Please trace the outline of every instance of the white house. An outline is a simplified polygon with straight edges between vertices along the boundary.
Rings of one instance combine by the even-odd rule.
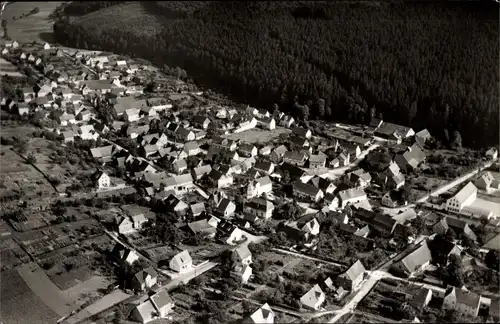
[[[274,207],[273,203],[269,201],[262,198],[253,198],[252,200],[245,204],[244,211],[246,213],[256,216],[260,218],[267,219],[271,218],[273,213]]]
[[[275,315],[270,306],[266,303],[263,305],[253,313],[246,319],[242,322],[245,324],[273,324]]]
[[[443,307],[444,309],[455,310],[468,316],[475,318],[477,318],[480,307],[480,302],[481,296],[473,292],[468,291],[458,288],[454,287],[450,287],[446,290],[442,308]]]
[[[224,198],[220,200],[217,206],[217,211],[225,217],[228,217],[233,215],[236,209],[236,205],[230,200],[226,198]]]
[[[141,323],[147,323],[159,318],[164,318],[170,313],[171,313],[174,306],[174,303],[167,291],[164,289],[152,295],[145,301],[137,305],[133,310],[130,316],[135,320]]]
[[[470,182],[465,186],[454,196],[447,200],[446,205],[446,210],[458,213],[466,206],[472,203],[476,199],[477,195],[477,188]]]
[[[237,265],[231,273],[232,276],[238,279],[239,279],[242,284],[246,284],[252,275],[253,274],[253,270],[250,265],[240,266],[242,265]]]
[[[110,177],[104,172],[102,171],[98,171],[100,172],[97,172],[94,179],[95,179],[95,184],[98,190],[99,189],[104,189],[110,187],[111,183],[110,181]]]
[[[236,262],[237,264],[245,266],[246,265],[250,265],[252,262],[252,254],[248,248],[248,246],[243,244],[232,251],[232,258],[233,262]]]
[[[51,49],[51,47],[49,43],[45,43],[43,47],[45,49],[43,50],[47,50]]]
[[[132,286],[134,289],[142,291],[142,290],[151,288],[152,287],[157,284],[158,280],[158,275],[155,270],[151,267],[149,267],[136,273],[132,279]]]
[[[308,308],[316,311],[320,309],[322,304],[324,303],[326,297],[325,294],[319,286],[320,285],[316,284],[304,295],[300,298],[300,301],[302,305],[306,308]]]
[[[118,233],[121,234],[127,234],[135,232],[134,225],[132,221],[127,217],[123,217],[119,219],[118,224]]]
[[[366,194],[362,188],[349,188],[351,189],[344,190],[339,192],[340,206],[341,208],[345,208],[348,204],[354,204],[364,200],[368,200]]]
[[[176,255],[170,260],[169,265],[170,269],[181,273],[189,271],[192,269],[192,260],[190,255],[188,251],[186,250],[185,250],[180,253]]]
[[[247,199],[250,199],[254,197],[259,197],[264,193],[268,194],[272,192],[272,183],[271,179],[267,176],[260,178],[253,181],[250,181],[247,188]]]

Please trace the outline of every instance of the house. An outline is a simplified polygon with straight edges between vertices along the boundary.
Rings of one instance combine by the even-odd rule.
[[[284,145],[281,145],[273,150],[270,154],[270,158],[274,163],[278,163],[281,162],[282,159],[285,154],[288,150],[287,149]]]
[[[191,205],[190,208],[191,214],[195,217],[196,217],[204,213],[205,211],[205,204],[202,202],[198,203],[196,203]]]
[[[349,267],[347,271],[338,276],[337,279],[338,284],[348,291],[354,291],[362,281],[364,277],[365,269],[360,260],[359,260]]]
[[[106,146],[98,147],[90,149],[92,157],[95,159],[105,163],[111,161],[111,158],[114,151],[114,146],[112,145],[108,145]]]
[[[477,188],[471,183],[473,182],[468,182],[457,194],[446,201],[446,210],[458,213],[460,213],[464,207],[472,203],[476,199],[477,195]]]
[[[250,265],[252,262],[252,254],[249,249],[247,245],[243,244],[238,247],[232,251],[232,261],[239,265]]]
[[[302,153],[295,151],[287,151],[283,156],[283,161],[297,166],[304,166],[306,159],[306,155]]]
[[[320,155],[310,155],[309,160],[309,168],[315,169],[320,168],[324,168],[326,164],[326,162],[327,156],[323,154],[318,154]]]
[[[264,177],[260,178],[259,178],[253,181],[250,181],[247,187],[247,199],[250,199],[254,197],[260,197],[263,193],[268,194],[272,192],[272,183],[271,179],[267,176]]]
[[[415,134],[415,140],[422,148],[428,139],[433,138],[427,129],[423,129]]]
[[[256,156],[258,152],[257,148],[253,145],[248,143],[241,143],[238,148],[238,150],[240,154],[240,156],[247,157],[252,157]]]
[[[362,201],[367,200],[367,198],[366,194],[362,188],[355,187],[357,188],[352,188],[344,190],[339,192],[340,206],[340,208],[344,208],[349,204],[355,204]]]
[[[218,222],[219,224],[219,219],[213,216],[209,219],[204,219],[192,222],[188,224],[188,226],[193,233],[212,238],[215,237],[217,230]]]
[[[134,226],[133,222],[128,218],[130,217],[121,217],[117,222],[118,233],[121,234],[128,234],[134,232],[135,232]]]
[[[298,197],[299,198],[305,198],[312,201],[317,202],[321,200],[324,196],[324,192],[320,189],[312,185],[305,183],[304,183],[299,180],[297,180],[293,182],[293,190],[294,196]]]
[[[158,276],[157,272],[152,268],[154,267],[149,267],[136,273],[132,279],[132,285],[133,289],[141,291],[151,288],[158,283]]]
[[[302,305],[306,308],[311,309],[317,311],[321,308],[321,306],[324,302],[326,297],[325,294],[319,286],[320,285],[316,284],[305,294],[300,298],[300,301]]]
[[[51,47],[49,43],[45,43],[43,47],[44,50],[48,50],[52,48]]]
[[[97,189],[104,189],[110,187],[111,183],[110,182],[110,177],[105,172],[101,171],[97,171],[93,176],[92,179],[93,177],[94,184]]]
[[[311,130],[299,127],[294,127],[292,130],[293,134],[300,137],[307,138],[307,139],[311,138],[312,134]]]
[[[387,122],[384,121],[375,131],[375,135],[383,138],[390,139],[394,139],[395,134],[398,137],[403,138],[407,138],[412,136],[416,134],[415,133],[413,129],[408,127],[403,126]]]
[[[236,209],[236,205],[230,200],[226,198],[222,198],[217,205],[217,212],[221,214],[222,216],[227,217],[232,216],[234,213]]]
[[[176,136],[178,136],[179,139],[184,142],[193,141],[196,139],[195,133],[191,130],[187,129],[183,127],[179,127],[175,132]]]
[[[495,148],[491,148],[485,152],[485,157],[491,160],[496,160],[498,157],[498,150]]]
[[[295,136],[297,137],[293,137],[290,139],[291,145],[292,143],[295,147],[303,149],[310,148],[310,144],[308,140],[306,138],[302,137],[299,137]]]
[[[366,173],[363,169],[359,169],[349,174],[349,179],[352,184],[358,187],[364,188],[368,186],[369,186],[370,183],[372,179],[371,175],[367,172]]]
[[[450,217],[445,217],[435,224],[433,228],[434,233],[445,234],[449,227],[458,235],[462,234],[466,236],[471,240],[476,241],[477,237],[470,227],[469,224],[464,221]]]
[[[273,324],[274,322],[274,313],[271,308],[266,302],[264,305],[263,305],[258,309],[254,312],[247,318],[243,321],[243,324]]]
[[[382,205],[383,205],[390,208],[395,208],[402,203],[406,205],[406,202],[401,202],[402,198],[401,197],[401,192],[399,191],[391,190],[384,194],[381,201]]]
[[[272,148],[271,146],[266,146],[262,147],[259,151],[258,154],[262,156],[266,156],[271,154]]]
[[[448,310],[454,310],[459,312],[467,316],[477,318],[480,307],[480,302],[481,296],[473,292],[467,291],[459,288],[453,287],[448,287],[445,292],[443,303],[443,309]]]
[[[235,268],[231,271],[230,275],[241,282],[241,284],[246,284],[250,278],[253,274],[253,269],[248,265],[243,266],[239,265],[238,265],[234,267]]]
[[[205,165],[195,168],[191,171],[192,179],[196,181],[198,181],[204,177],[204,176],[209,174],[212,170],[212,167],[209,165]]]
[[[249,202],[245,204],[244,209],[244,213],[256,216],[260,218],[267,219],[271,218],[273,213],[274,207],[273,203],[269,201],[262,198],[252,198]]]
[[[167,191],[171,191],[175,192],[175,195],[182,195],[192,189],[194,185],[192,176],[189,174],[182,174],[184,175],[173,176],[175,177],[170,177],[165,180],[165,185],[164,190]]]
[[[219,189],[231,186],[233,183],[233,177],[229,175],[225,175],[217,170],[213,169],[212,170],[208,175],[208,179],[214,183],[218,189]]]
[[[255,162],[254,169],[256,170],[260,173],[268,175],[272,173],[273,173],[275,167],[274,163],[265,161],[260,161],[256,163]]]
[[[184,159],[180,159],[172,163],[174,172],[177,174],[181,174],[185,171],[187,170],[187,161]]]
[[[236,226],[228,222],[222,221],[220,221],[218,225],[218,236],[220,240],[227,244],[232,246],[236,245],[241,242],[246,238],[245,233]]]
[[[174,306],[174,302],[173,301],[166,290],[163,289],[152,295],[145,301],[139,304],[135,307],[131,313],[131,318],[141,323],[147,323],[159,318],[164,318],[170,313],[171,313]]]
[[[283,115],[279,122],[280,126],[288,128],[291,128],[295,123],[295,121],[293,117],[287,115]]]
[[[193,126],[204,130],[208,129],[209,125],[211,122],[211,121],[208,117],[199,115],[197,115],[193,117],[191,121],[192,121]]]
[[[197,155],[201,153],[201,150],[199,146],[198,142],[192,141],[194,142],[189,142],[185,143],[184,148],[183,146],[183,151],[187,153],[188,156],[193,156]]]
[[[421,287],[415,287],[414,289],[410,289],[410,293],[406,295],[406,299],[408,303],[414,307],[416,309],[423,309],[428,306],[428,305],[432,298],[433,294],[432,290],[427,288]]]
[[[500,301],[499,297],[493,297],[495,298],[491,298],[491,300],[489,310],[489,316],[493,317],[497,322],[500,317]]]
[[[94,125],[84,125],[79,127],[79,137],[84,140],[97,140],[98,137],[99,139],[99,135],[95,130],[93,126]]]
[[[339,165],[343,167],[346,166],[348,166],[350,163],[350,153],[346,152],[341,152],[343,153],[339,154],[337,158],[339,162]],[[334,162],[333,160],[332,162]]]
[[[173,194],[169,194],[167,198],[164,201],[165,206],[167,210],[174,211],[176,214],[181,215],[185,213],[189,208],[189,205],[188,205],[174,195]]]
[[[121,262],[131,265],[140,258],[139,257],[134,251],[133,251],[127,248],[119,243],[117,243],[114,247],[111,254]]]
[[[422,270],[429,265],[432,258],[431,253],[425,241],[424,243],[393,265],[393,269],[398,272],[401,272],[407,275],[409,275],[421,270]]]
[[[398,164],[392,161],[389,165],[377,178],[379,184],[386,187],[386,189],[397,189],[401,188],[405,184],[405,180],[404,176],[400,171]]]
[[[474,184],[478,189],[482,189],[487,191],[491,189],[492,184],[494,181],[495,180],[491,172],[487,171],[488,172],[484,172],[480,177],[476,179]]]
[[[286,223],[286,227],[287,226],[291,228],[295,228],[307,233],[308,236],[314,236],[318,235],[320,230],[320,226],[319,223],[315,217],[315,214],[308,214],[299,218],[294,221],[290,221]]]
[[[325,211],[334,211],[338,209],[340,204],[339,203],[339,198],[333,194],[331,193],[326,193],[323,200],[324,201],[324,205],[327,210]]]
[[[276,127],[276,122],[274,118],[270,117],[266,117],[262,118],[258,118],[257,121],[257,125],[267,130],[274,130]]]
[[[219,137],[214,137],[212,141],[212,145],[216,147],[220,147],[220,148],[229,150],[230,151],[235,151],[237,148],[237,143],[236,141],[225,138]]]
[[[419,145],[414,144],[406,150],[406,152],[402,154],[397,154],[395,157],[395,161],[400,168],[405,168],[416,169],[421,163],[425,161],[426,156],[422,149],[421,149]]]
[[[170,260],[169,265],[170,269],[181,273],[189,271],[192,269],[192,260],[190,255],[188,251],[184,250],[176,255]]]
[[[395,219],[389,215],[383,214],[376,214],[374,218],[372,219],[371,224],[382,236],[388,236],[392,234],[395,229],[397,223]]]
[[[328,179],[322,178],[318,176],[315,176],[309,180],[308,183],[320,189],[326,194],[331,194],[336,190],[336,186],[331,182]]]

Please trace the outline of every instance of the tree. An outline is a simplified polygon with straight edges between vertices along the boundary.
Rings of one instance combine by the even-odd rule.
[[[462,287],[464,284],[464,275],[460,258],[454,254],[453,254],[449,256],[449,262],[447,266],[446,267],[446,274],[445,278],[447,283],[455,287]]]
[[[7,20],[3,19],[2,18],[1,26],[3,30],[4,33],[3,38],[7,39],[9,38],[8,34],[8,30],[7,25],[8,24]],[[3,11],[3,8],[2,9]]]
[[[460,149],[462,146],[462,139],[460,133],[458,131],[454,131],[453,134],[453,139],[451,145],[452,148],[456,149]]]
[[[30,153],[26,159],[26,163],[31,165],[36,164],[37,161],[35,156],[31,153]]]
[[[485,263],[489,268],[493,270],[498,271],[500,270],[500,256],[499,251],[495,250],[489,250],[486,255],[485,258]]]
[[[444,240],[445,239],[452,242],[453,241],[457,239],[457,235],[455,231],[451,228],[448,228],[444,236]]]
[[[302,105],[301,107],[300,105],[300,110],[301,118],[305,121],[307,121],[309,118],[310,111],[308,106],[306,105]]]

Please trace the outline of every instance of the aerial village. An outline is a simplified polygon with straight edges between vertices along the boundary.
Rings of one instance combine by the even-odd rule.
[[[209,90],[199,90],[180,69],[159,69],[143,61],[108,53],[60,49],[50,44],[10,42],[2,46],[2,70],[19,71],[23,77],[3,76],[3,83],[11,82],[10,96],[1,97],[2,113],[2,208],[1,233],[2,279],[19,283],[19,292],[11,292],[12,305],[2,301],[3,312],[20,308],[19,296],[34,295],[31,312],[43,323],[197,323],[410,322],[495,322],[499,321],[500,179],[497,148],[475,151],[461,147],[460,139],[455,137],[453,147],[442,147],[425,128],[416,130],[375,118],[367,125],[326,124],[314,121],[300,121],[278,109],[270,111],[234,103]]]

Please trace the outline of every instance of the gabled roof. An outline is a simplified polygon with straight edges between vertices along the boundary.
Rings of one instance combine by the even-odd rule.
[[[365,270],[365,269],[360,260],[357,260],[346,272],[341,275],[341,277],[348,279],[354,282],[359,276],[364,274]]]
[[[243,260],[244,259],[253,255],[246,244],[242,244],[244,245],[241,245],[237,248],[234,251],[234,253],[238,255],[239,258]]]
[[[349,188],[351,189],[344,190],[339,192],[339,196],[342,201],[345,201],[351,199],[360,198],[364,196],[366,196],[366,194],[362,188]]]
[[[318,154],[320,155],[310,155],[309,158],[309,162],[316,163],[325,163],[327,158],[327,156],[323,154]]]
[[[478,308],[480,304],[480,300],[481,296],[473,292],[454,287],[448,287],[445,293],[445,298],[450,295],[454,294],[456,297],[456,302],[457,304],[461,304],[469,306],[469,307]]]
[[[271,308],[266,302],[265,304],[258,309],[253,313],[250,316],[250,321],[256,324],[267,323],[269,323],[274,317],[274,313]]]
[[[233,205],[234,207],[234,203],[230,200],[226,198],[224,198],[220,200],[217,206],[218,209],[224,211],[230,206]]]
[[[253,144],[247,143],[240,143],[238,149],[241,151],[247,152],[251,152],[252,150],[256,148]]]
[[[255,163],[254,168],[260,170],[269,171],[273,164],[272,162],[264,161],[260,161]]]
[[[300,299],[302,303],[311,306],[315,305],[319,302],[320,296],[325,294],[324,293],[317,283],[305,294]]]
[[[149,276],[153,278],[159,277],[158,276],[157,272],[152,268],[154,267],[149,267],[145,269],[144,269],[135,274],[135,277],[140,284],[144,283],[147,277],[148,276]]]
[[[300,180],[296,180],[293,184],[293,187],[294,191],[305,194],[309,196],[314,197],[322,190],[312,185],[304,183]]]
[[[309,183],[322,190],[325,191],[328,187],[333,186],[334,191],[336,188],[330,181],[324,178],[318,177],[320,176],[315,176],[309,180]]]
[[[172,259],[172,261],[174,261],[182,265],[191,263],[192,261],[191,257],[187,249],[175,255]]]
[[[298,161],[304,161],[306,157],[304,154],[296,151],[286,151],[283,157],[284,159],[288,159]]]
[[[265,186],[269,184],[273,184],[272,183],[271,179],[267,176],[254,180],[261,186]]]
[[[299,136],[305,137],[308,134],[306,133],[311,131],[309,130],[304,128],[298,127],[294,127],[292,130],[294,134],[298,135]]]
[[[149,297],[158,310],[170,304],[173,304],[173,301],[166,290],[164,289]]]
[[[113,151],[114,146],[113,145],[109,145],[107,146],[97,147],[95,148],[91,148],[91,153],[94,158],[99,158],[104,157],[111,156]]]
[[[265,211],[267,211],[274,208],[274,207],[273,203],[267,200],[262,198],[255,197],[247,203],[246,204],[245,206],[250,208]]]
[[[403,264],[409,272],[413,272],[426,262],[430,262],[432,259],[431,253],[425,241],[421,246],[410,253],[401,260]]]
[[[472,182],[468,182],[454,197],[460,204],[462,204],[466,201],[469,196],[474,194],[477,193],[477,189]]]

